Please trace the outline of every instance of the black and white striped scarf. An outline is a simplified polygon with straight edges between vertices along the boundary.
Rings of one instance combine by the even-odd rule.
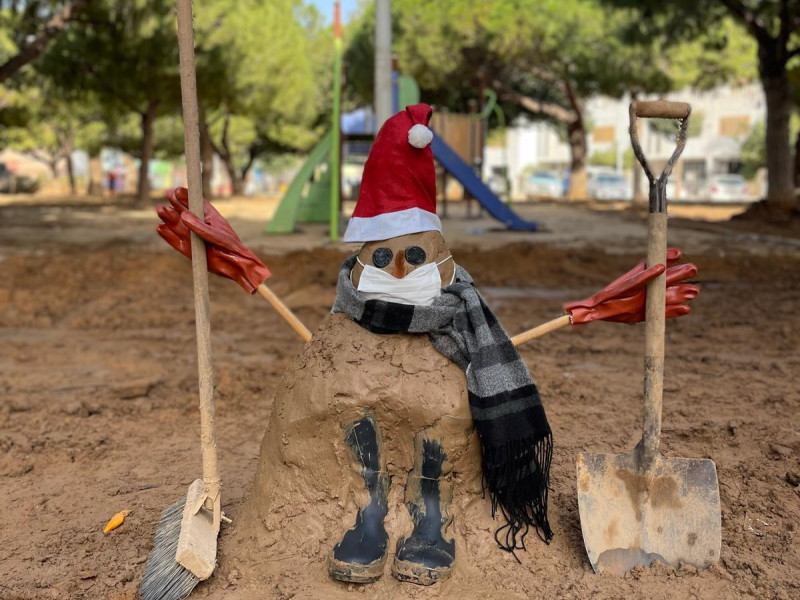
[[[524,549],[524,537],[533,525],[542,539],[549,542],[553,535],[547,519],[547,505],[552,447],[552,436],[537,388],[513,344],[474,286],[472,278],[462,267],[456,266],[455,282],[442,289],[442,294],[429,306],[400,304],[377,300],[368,300],[351,284],[350,273],[357,260],[354,256],[344,261],[339,274],[336,299],[332,311],[343,313],[374,334],[407,333],[428,334],[434,347],[465,371],[471,413],[481,441],[483,477],[491,499],[493,517],[499,507],[507,523],[496,531],[495,538],[503,550]]]

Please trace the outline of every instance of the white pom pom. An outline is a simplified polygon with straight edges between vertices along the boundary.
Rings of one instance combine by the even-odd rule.
[[[433,135],[432,131],[424,125],[420,124],[415,124],[409,129],[408,136],[408,140],[409,144],[416,148],[422,149],[432,142]]]

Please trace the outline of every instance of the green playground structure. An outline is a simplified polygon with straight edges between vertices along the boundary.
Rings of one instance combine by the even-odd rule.
[[[265,229],[266,233],[293,233],[298,223],[329,223],[329,238],[337,242],[341,205],[340,188],[342,136],[343,123],[347,117],[358,113],[341,114],[341,87],[342,41],[340,4],[337,0],[334,4],[334,56],[333,105],[331,129],[319,142],[295,175],[269,223]],[[464,186],[465,191],[473,198],[492,216],[511,229],[534,231],[537,224],[520,218],[492,191],[480,180],[480,175],[475,173],[474,164],[466,164],[463,148],[461,157],[446,143],[445,138],[435,135],[432,147],[435,158],[444,169]],[[420,102],[420,90],[414,78],[401,76],[395,71],[392,75],[392,103],[394,112]],[[495,93],[485,89],[487,101],[482,111],[471,117],[483,121],[494,111],[502,127],[506,124]],[[344,127],[345,139],[352,133],[351,139],[362,139],[366,135],[371,139],[375,132],[375,123],[370,115],[355,126]],[[510,201],[508,180],[504,169],[505,189]],[[483,131],[478,138],[484,143]],[[474,149],[469,152],[474,157]]]
[[[333,140],[340,134],[335,121],[331,130],[327,133],[314,148],[294,177],[286,191],[272,219],[265,229],[265,233],[293,233],[298,223],[331,223],[331,240],[338,238],[335,228],[338,224],[339,190],[338,174],[339,155],[332,151],[340,145]],[[420,92],[416,81],[412,78],[404,76],[396,76],[395,99],[397,110],[419,102]],[[334,107],[334,115],[339,115],[338,102]],[[366,130],[360,133],[374,134]]]
[[[264,230],[268,233],[294,233],[296,223],[321,223],[328,222],[330,218],[330,194],[333,170],[330,164],[333,134],[329,131],[314,148],[291,182],[270,222]]]
[[[293,233],[298,223],[330,223],[330,240],[337,241],[340,209],[339,183],[340,155],[340,130],[344,128],[345,140],[349,132],[356,139],[362,139],[366,135],[371,138],[374,133],[370,115],[356,125],[346,119],[360,111],[343,116],[339,115],[339,105],[337,99],[334,104],[334,119],[331,130],[320,141],[312,151],[291,182],[272,219],[265,229],[267,233]],[[510,198],[507,205],[482,181],[472,166],[439,136],[435,133],[432,145],[434,157],[446,172],[462,184],[466,192],[491,216],[510,229],[525,231],[536,231],[537,224],[519,217],[510,207]],[[395,111],[419,102],[419,88],[413,78],[394,75],[394,99]],[[484,120],[494,110],[501,126],[505,124],[504,116],[496,101],[496,94],[486,89],[487,103],[481,112],[471,115],[472,119]],[[504,172],[505,186],[508,191],[507,177]]]

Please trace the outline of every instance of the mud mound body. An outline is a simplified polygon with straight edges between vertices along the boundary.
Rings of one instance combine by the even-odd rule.
[[[456,542],[456,567],[452,578],[440,587],[454,588],[479,582],[483,574],[472,565],[510,558],[496,546],[492,533],[500,522],[492,520],[489,500],[482,497],[479,441],[472,425],[463,371],[436,351],[424,335],[377,335],[368,332],[342,314],[328,316],[309,345],[287,371],[277,391],[272,419],[263,441],[255,483],[243,511],[245,521],[258,524],[234,544],[246,548],[252,559],[257,554],[269,557],[268,565],[244,573],[246,579],[270,579],[300,565],[314,573],[314,580],[296,591],[296,597],[321,598],[343,590],[347,585],[329,580],[326,569],[327,556],[368,500],[363,478],[345,442],[344,428],[371,412],[380,428],[382,458],[390,475],[389,512],[385,525],[389,534],[389,557],[383,579],[369,588],[369,592],[397,594],[416,586],[395,581],[389,573],[397,539],[410,533],[413,526],[406,503],[406,482],[415,458],[415,437],[422,432],[440,441],[447,458],[446,479],[455,486],[450,512],[453,519],[443,534]]]

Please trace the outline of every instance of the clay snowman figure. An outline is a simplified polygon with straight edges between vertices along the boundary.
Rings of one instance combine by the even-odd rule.
[[[478,295],[467,272],[457,267],[442,235],[436,208],[435,172],[431,148],[430,107],[420,103],[390,118],[379,132],[364,171],[358,203],[344,236],[344,241],[364,243],[359,253],[342,266],[333,314],[342,313],[375,335],[427,334],[435,349],[465,370],[472,370],[466,386],[472,420],[481,429],[483,471],[494,504],[502,506],[509,535],[505,548],[515,549],[517,534],[533,524],[548,541],[551,536],[546,511],[551,442],[550,432],[536,387],[509,340]],[[445,449],[444,434],[432,425],[414,432],[413,465],[405,484],[405,501],[414,527],[397,541],[391,573],[401,580],[429,585],[450,575],[456,554],[455,542],[445,535],[450,521],[451,482],[447,478],[449,449]],[[385,530],[387,480],[380,465],[381,422],[370,414],[346,427],[348,444],[362,465],[371,500],[329,555],[330,576],[343,581],[372,581],[383,573],[388,534]],[[463,384],[459,381],[455,391],[463,398]],[[514,488],[522,493],[513,498]],[[439,410],[429,417],[441,417]]]
[[[365,166],[358,202],[343,239],[363,244],[357,254],[345,260],[339,272],[335,305],[303,352],[289,367],[277,389],[273,412],[262,444],[257,473],[240,521],[259,523],[240,540],[252,553],[269,554],[277,572],[286,572],[301,558],[340,582],[367,583],[377,581],[388,568],[398,580],[429,586],[460,570],[466,580],[481,577],[475,567],[499,548],[512,552],[524,548],[525,536],[533,528],[545,542],[553,536],[547,516],[552,437],[538,390],[510,339],[481,298],[468,273],[455,263],[444,239],[436,208],[435,173],[428,126],[432,109],[419,103],[391,117],[381,128]],[[189,228],[209,243],[209,269],[236,280],[251,293],[269,273],[209,204],[204,223],[183,209],[185,192],[171,197],[173,208],[161,207],[159,234],[186,255]],[[646,269],[643,264],[583,304],[573,306],[584,322],[601,318],[629,322],[643,320],[644,285],[667,268],[663,264]],[[681,265],[668,271],[668,317],[690,312],[684,302],[697,295],[697,288],[679,282],[697,273],[693,265]],[[612,317],[598,309],[612,287],[633,274],[632,282]]]

